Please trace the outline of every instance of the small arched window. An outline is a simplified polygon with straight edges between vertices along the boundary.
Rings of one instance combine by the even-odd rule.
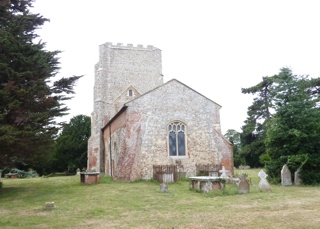
[[[186,142],[185,138],[186,132],[186,125],[183,123],[179,121],[172,121],[168,126],[168,132],[169,152],[169,156],[186,156]]]
[[[132,89],[129,89],[128,94],[128,96],[133,96],[133,92]]]

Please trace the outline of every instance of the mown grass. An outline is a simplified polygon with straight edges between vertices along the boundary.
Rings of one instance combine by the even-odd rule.
[[[277,185],[272,185],[272,192],[262,192],[257,189],[259,179],[257,175],[260,170],[252,170],[238,171],[234,173],[246,172],[251,180],[250,193],[241,195],[236,194],[236,187],[228,184],[225,191],[216,191],[206,194],[193,191],[189,189],[189,182],[185,180],[170,185],[168,193],[161,193],[159,183],[152,181],[142,181],[129,183],[125,182],[113,182],[109,177],[102,177],[100,185],[81,185],[79,176],[41,178],[23,179],[2,179],[4,186],[0,193],[0,228],[319,228],[320,218],[320,186],[300,186],[284,187]],[[49,209],[44,207],[45,202],[55,201],[55,208]]]

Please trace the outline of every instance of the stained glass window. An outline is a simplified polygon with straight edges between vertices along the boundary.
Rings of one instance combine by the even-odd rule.
[[[169,155],[172,156],[186,156],[186,144],[185,137],[186,127],[184,123],[178,121],[174,121],[168,125],[168,131],[169,151]]]

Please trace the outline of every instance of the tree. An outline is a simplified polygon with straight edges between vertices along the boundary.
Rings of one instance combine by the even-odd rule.
[[[74,170],[72,169],[82,168],[87,166],[87,146],[88,140],[90,136],[91,130],[91,118],[87,116],[83,115],[79,115],[72,118],[69,123],[64,126],[63,130],[57,139],[55,145],[54,149],[53,162],[53,170],[57,171]]]
[[[320,176],[318,171],[320,170],[320,156],[319,152],[320,132],[320,120],[319,97],[317,85],[320,80],[319,78],[310,80],[307,76],[298,76],[294,75],[290,72],[281,72],[279,78],[281,80],[276,90],[276,95],[274,99],[276,112],[272,119],[268,125],[266,139],[266,147],[270,160],[267,164],[267,168],[271,176],[280,181],[280,170],[284,163],[288,164],[289,168],[295,171],[300,168],[303,182],[306,184],[320,183]]]
[[[243,159],[241,158],[239,152],[240,154],[241,148],[240,133],[233,129],[228,129],[224,136],[232,143],[233,147],[233,152],[234,166],[236,166],[236,167],[244,163]]]
[[[252,105],[248,109],[248,117],[245,122],[245,124],[242,128],[241,138],[241,142],[242,148],[239,157],[243,159],[246,163],[252,167],[259,167],[263,165],[259,159],[266,151],[264,141],[265,141],[266,125],[269,120],[271,116],[271,111],[273,108],[274,86],[277,76],[267,77],[262,77],[262,82],[252,87],[248,88],[242,88],[242,93],[247,94],[253,94],[255,97]]]
[[[46,154],[48,153],[59,128],[56,118],[67,114],[68,109],[63,102],[71,98],[69,95],[74,93],[73,88],[76,82],[81,76],[76,76],[54,80],[57,75],[59,68],[59,62],[57,56],[60,51],[54,51],[50,52],[45,50],[45,43],[39,42],[35,43],[35,38],[39,37],[34,31],[49,20],[38,14],[32,14],[29,10],[32,6],[32,0],[2,0],[0,3],[0,146],[0,167],[11,164],[24,163],[34,163],[35,160],[42,161],[47,158]]]
[[[269,77],[264,77],[262,82],[255,86],[247,89],[243,89],[243,93],[252,93],[257,95],[252,106],[248,107],[248,117],[242,129],[241,138],[242,146],[240,156],[245,158],[250,166],[258,161],[265,163],[267,169],[270,177],[279,181],[281,167],[286,163],[292,171],[296,171],[300,167],[302,180],[305,184],[320,183],[320,176],[318,171],[320,170],[320,156],[319,152],[320,132],[320,110],[319,106],[320,96],[320,78],[309,79],[309,76],[295,76],[289,68],[282,68],[279,74]]]

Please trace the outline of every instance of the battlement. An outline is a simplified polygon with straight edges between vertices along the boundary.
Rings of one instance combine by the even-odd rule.
[[[159,50],[159,49],[151,45],[147,45],[145,48],[143,45],[139,44],[136,46],[135,46],[132,44],[123,45],[123,43],[120,43],[114,44],[111,42],[107,42],[101,45],[100,44],[100,49],[105,47],[115,49],[124,49],[141,50]]]

